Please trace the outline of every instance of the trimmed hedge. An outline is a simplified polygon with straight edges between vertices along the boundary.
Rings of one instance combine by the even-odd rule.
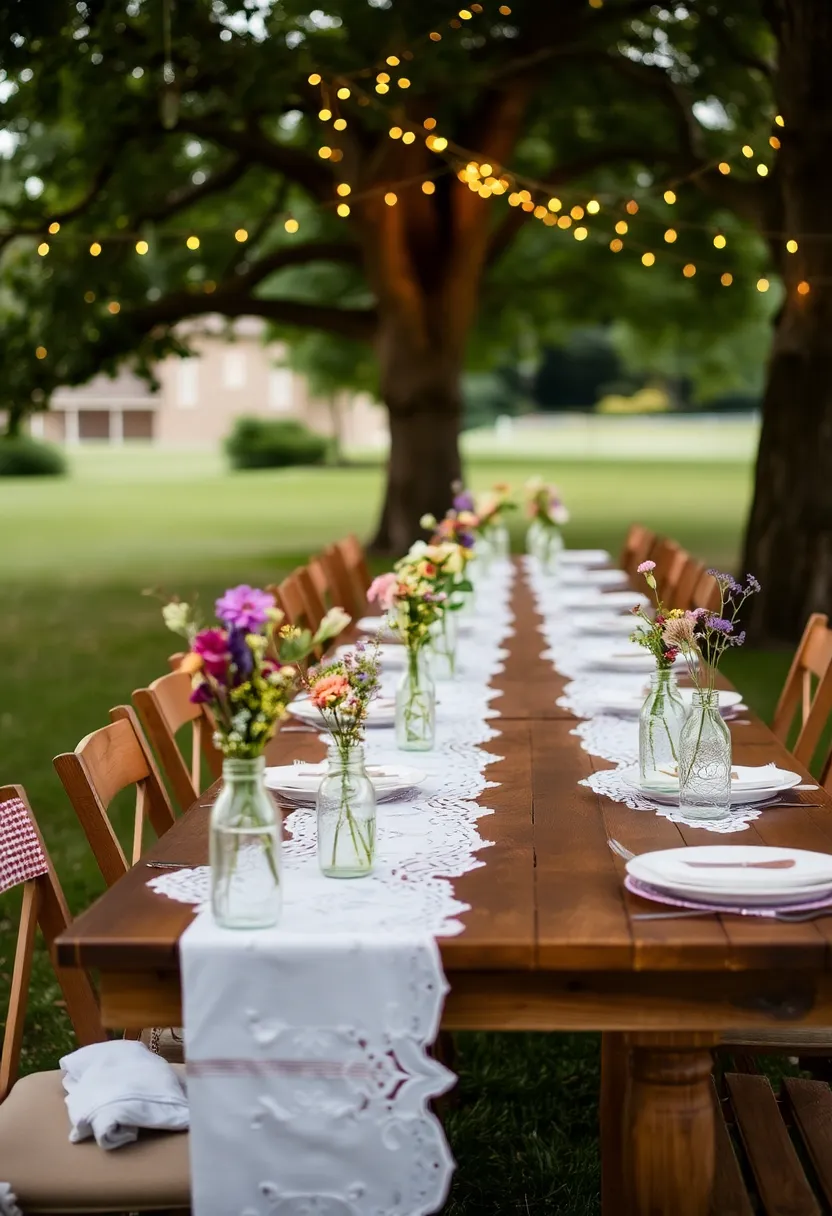
[[[320,465],[326,460],[330,442],[295,420],[273,420],[250,417],[241,417],[236,420],[231,433],[225,441],[225,450],[234,469],[250,469],[313,465]]]
[[[6,437],[0,438],[0,477],[43,476],[56,476],[65,474],[67,470],[66,460],[62,452],[53,446],[39,442],[28,436],[21,435],[12,438]]]

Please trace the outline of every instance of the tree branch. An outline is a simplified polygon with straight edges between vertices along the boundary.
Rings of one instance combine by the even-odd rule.
[[[257,129],[243,129],[229,128],[215,118],[205,118],[182,116],[175,130],[187,132],[228,148],[250,163],[258,163],[289,177],[319,200],[326,200],[332,197],[332,179],[330,171],[319,161],[298,149],[275,143]]]
[[[146,222],[158,223],[199,202],[204,198],[223,190],[236,183],[249,169],[251,163],[242,157],[232,161],[222,169],[216,171],[201,185],[190,185],[174,190],[160,203],[135,217],[136,227]]]
[[[0,236],[0,251],[17,236],[36,235],[46,232],[51,223],[65,223],[84,213],[96,200],[115,170],[117,157],[113,156],[102,162],[98,169],[88,190],[77,203],[38,221],[10,231]]]
[[[250,290],[270,275],[283,269],[316,261],[333,261],[346,264],[361,265],[361,251],[359,247],[348,242],[326,241],[309,241],[278,248],[266,254],[261,258],[237,272],[229,282],[232,286],[234,292]]]

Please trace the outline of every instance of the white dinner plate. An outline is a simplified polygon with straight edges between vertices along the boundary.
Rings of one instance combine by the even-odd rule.
[[[629,584],[629,577],[626,572],[614,569],[593,569],[583,570],[573,567],[569,567],[558,573],[558,582],[565,588],[575,588],[584,587],[590,589],[604,589],[626,588]]]
[[[646,683],[632,691],[611,685],[609,689],[601,690],[598,695],[596,712],[625,717],[638,717],[650,687]],[[720,711],[724,714],[741,703],[741,695],[733,690],[718,690],[719,704]],[[679,692],[684,704],[689,707],[693,704],[693,689],[680,687]]]
[[[366,616],[359,619],[356,623],[356,628],[361,632],[373,636],[377,636],[385,643],[401,642],[398,636],[390,627],[385,615],[378,616]]]
[[[639,881],[665,891],[720,903],[735,899],[751,904],[782,903],[822,898],[832,887],[832,856],[803,850],[762,846],[730,845],[709,845],[658,851],[640,855],[627,862],[626,871]],[[757,868],[749,863],[788,862],[790,867],[782,869]]]
[[[588,652],[583,661],[586,668],[592,670],[606,670],[618,673],[650,674],[656,669],[655,658],[648,650],[633,643],[630,652],[623,650],[621,643],[596,651]],[[677,668],[684,668],[685,664],[683,657],[679,655],[673,665]]]
[[[561,551],[558,557],[558,564],[565,565],[592,568],[602,567],[612,562],[612,556],[608,551],[601,549],[575,549],[569,548]]]
[[[314,804],[318,788],[327,768],[326,761],[315,764],[308,764],[270,767],[265,769],[265,785],[289,801],[302,805]],[[427,775],[419,769],[396,765],[379,765],[367,764],[366,771],[375,790],[377,801],[391,801],[423,782]]]
[[[627,637],[635,630],[637,622],[633,620],[629,614],[618,614],[606,613],[602,615],[601,612],[593,614],[585,620],[575,622],[575,627],[580,633],[591,636],[606,637],[613,635],[620,638],[622,636]]]
[[[769,765],[752,767],[732,766],[732,773],[738,776],[731,781],[731,805],[743,805],[766,801],[801,783],[801,775]],[[638,785],[639,792],[656,802],[666,805],[679,805],[678,777],[674,782],[672,777],[657,773],[655,786],[648,780]],[[761,768],[768,771],[764,781]]]
[[[378,658],[381,669],[402,668],[406,663],[406,649],[402,644],[386,643],[381,643],[378,648]],[[335,651],[333,656],[337,659],[343,659],[346,655],[355,653],[355,645],[341,645]]]
[[[384,727],[393,725],[395,721],[395,699],[381,696],[370,702],[366,722],[367,727]],[[303,721],[318,726],[325,731],[326,727],[322,714],[312,703],[306,695],[294,699],[288,707],[289,713]]]
[[[732,709],[742,704],[742,696],[739,692],[732,690],[717,690],[719,706],[721,712]],[[692,707],[694,696],[696,689],[689,687],[683,687],[678,690],[683,703],[688,707]]]
[[[650,606],[650,600],[640,592],[622,591],[599,592],[596,588],[583,591],[570,588],[565,590],[558,597],[558,606],[563,610],[572,610],[584,612],[628,612],[638,606],[646,608]]]

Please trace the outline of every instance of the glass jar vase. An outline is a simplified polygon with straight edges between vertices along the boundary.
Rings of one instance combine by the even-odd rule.
[[[455,678],[456,668],[456,653],[458,638],[458,611],[451,608],[445,608],[441,615],[432,625],[430,645],[432,658],[432,670],[437,680],[451,680]]]
[[[539,544],[538,558],[542,567],[546,573],[554,574],[558,569],[560,554],[564,547],[564,543],[559,528],[551,525],[543,525],[542,534]]]
[[[396,691],[396,741],[399,749],[407,751],[427,751],[433,748],[435,736],[435,686],[431,674],[427,655],[423,647],[408,649],[406,667]]]
[[[687,819],[704,821],[724,819],[730,814],[731,798],[731,773],[732,757],[730,733],[719,711],[718,693],[711,689],[694,691],[693,706],[681,734],[679,761],[680,807]]]
[[[281,817],[264,783],[264,757],[244,759],[226,758],[223,763],[223,786],[211,810],[210,827],[210,888],[212,913],[217,923],[226,928],[253,929],[272,926],[278,921],[281,907],[281,854],[282,822]]]
[[[525,543],[526,551],[529,556],[540,559],[540,553],[544,530],[543,526],[536,517],[530,523],[526,532]]]
[[[499,561],[506,561],[510,556],[510,534],[508,529],[504,523],[499,523],[492,526],[490,530],[490,537],[495,559]]]
[[[366,772],[363,744],[346,744],[333,741],[328,748],[327,771],[319,787],[316,800],[318,860],[324,876],[336,878],[356,878],[369,874],[373,867],[376,838],[376,801],[374,788]]]
[[[650,689],[642,707],[639,720],[639,762],[641,783],[645,785],[657,783],[666,787],[668,771],[676,773],[678,769],[680,736],[687,717],[687,710],[680,697],[676,677],[672,670],[657,670],[651,675]]]

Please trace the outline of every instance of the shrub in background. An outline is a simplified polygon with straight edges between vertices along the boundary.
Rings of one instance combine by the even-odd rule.
[[[274,420],[251,417],[239,417],[235,422],[231,433],[225,441],[225,450],[234,469],[247,469],[317,465],[325,462],[330,445],[327,439],[311,431],[297,420]]]
[[[39,442],[26,435],[0,438],[0,477],[41,476],[54,476],[66,474],[67,469],[66,461],[62,452],[53,446]]]

